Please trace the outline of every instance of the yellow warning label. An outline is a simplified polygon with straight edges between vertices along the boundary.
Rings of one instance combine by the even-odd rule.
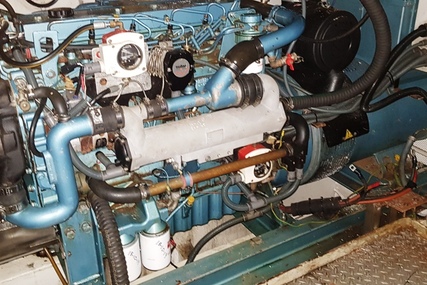
[[[354,137],[353,136],[353,135],[347,128],[346,133],[344,139],[344,140],[348,140]]]

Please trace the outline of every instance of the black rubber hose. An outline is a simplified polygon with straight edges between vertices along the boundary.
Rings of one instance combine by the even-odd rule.
[[[129,280],[126,262],[121,242],[117,224],[108,202],[99,197],[92,192],[88,192],[88,199],[92,207],[98,222],[99,230],[101,231],[107,255],[108,262],[110,267],[110,272],[113,285],[124,285],[129,284]]]
[[[139,188],[135,187],[121,188],[117,188],[110,185],[103,181],[87,177],[87,182],[91,190],[98,196],[107,201],[117,203],[135,203],[139,202],[143,199]]]
[[[96,180],[102,180],[102,181],[119,177],[127,174],[127,172],[123,170],[124,169],[118,166],[113,168],[111,168],[111,167],[103,171],[98,171],[92,168],[87,166],[79,157],[73,148],[69,145],[70,154],[74,167],[87,176],[92,178]]]
[[[94,28],[93,24],[88,24],[81,27],[76,30],[72,33],[54,50],[44,57],[30,62],[21,62],[11,59],[3,49],[4,44],[8,43],[8,38],[6,34],[7,27],[8,25],[7,21],[3,21],[1,26],[0,33],[0,58],[6,63],[14,67],[21,68],[35,68],[52,59],[70,45],[74,39],[84,32]],[[6,25],[6,29],[3,29],[3,25]]]
[[[69,119],[67,104],[62,96],[57,90],[50,87],[41,86],[34,89],[34,94],[35,98],[46,98],[50,100],[55,110],[55,111],[58,115],[58,120],[61,121],[65,121]]]
[[[307,122],[304,118],[304,117],[299,114],[292,112],[288,112],[288,115],[287,113],[289,119],[288,123],[295,128],[296,132],[296,134],[295,138],[292,143],[292,144],[297,146],[304,153],[300,153],[305,155],[307,155],[306,154],[308,150],[308,144],[310,132],[309,129]]]
[[[351,85],[347,87],[331,93],[318,94],[314,96],[310,96],[292,97],[292,109],[304,109],[312,107],[317,107],[330,105],[342,102],[352,98],[361,93],[371,86],[380,75],[384,72],[391,48],[391,36],[389,24],[385,13],[381,4],[378,0],[361,0],[372,22],[374,29],[376,40],[376,48],[374,58],[370,66],[364,75],[358,79]]]
[[[406,48],[408,46],[416,39],[420,37],[427,37],[427,24],[423,24],[409,34],[396,45],[392,51],[383,71],[379,76],[377,80],[370,86],[368,90],[366,90],[362,98],[361,103],[362,110],[367,111],[369,110],[369,104],[373,97],[379,85],[385,77],[388,71],[392,65],[396,60],[402,53]]]
[[[37,148],[35,144],[35,133],[38,120],[39,120],[47,101],[47,98],[42,98],[31,122],[28,137],[29,148],[30,150],[33,154],[34,155],[38,157],[42,157],[43,155]]]
[[[37,3],[31,0],[26,0],[27,3],[33,6],[40,8],[46,8],[50,7],[56,3],[59,1],[57,0],[53,0],[47,3],[41,4],[42,3]]]
[[[418,95],[418,96],[422,97],[423,101],[427,104],[427,92],[423,89],[419,87],[412,87],[404,89],[403,89],[394,93],[379,101],[375,103],[370,105],[369,110],[369,112],[372,112],[377,111],[399,100],[408,96]]]
[[[243,222],[252,220],[261,216],[267,212],[270,211],[270,207],[266,207],[258,211],[254,211],[235,218],[228,221],[220,225],[205,235],[194,247],[190,253],[188,258],[186,264],[192,263],[195,259],[197,255],[203,247],[205,245],[213,238],[217,235],[226,230],[234,226]]]
[[[248,41],[243,41],[236,44],[233,48],[228,51],[224,58],[221,59],[220,64],[221,66],[225,66],[232,70],[237,76],[241,74],[245,68],[249,66],[253,62],[264,56],[264,49],[259,39],[255,37],[255,39]]]

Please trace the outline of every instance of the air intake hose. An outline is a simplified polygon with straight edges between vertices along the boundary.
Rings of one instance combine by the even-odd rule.
[[[292,11],[282,7],[275,7],[267,5],[269,7],[270,11],[266,8],[263,14],[269,13],[269,17],[283,26],[283,27],[276,31],[259,37],[249,41],[243,41],[235,45],[221,60],[220,65],[225,66],[232,70],[236,76],[237,76],[253,62],[261,58],[266,54],[272,51],[283,47],[298,38],[304,30],[305,22],[302,16]]]

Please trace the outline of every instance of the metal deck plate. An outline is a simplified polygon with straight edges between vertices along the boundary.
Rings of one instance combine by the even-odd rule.
[[[263,284],[279,284],[322,284],[344,285],[369,284],[393,285],[400,284],[427,284],[427,228],[415,221],[408,219],[402,219],[344,245],[323,256],[311,261],[304,263],[298,267],[272,279]]]

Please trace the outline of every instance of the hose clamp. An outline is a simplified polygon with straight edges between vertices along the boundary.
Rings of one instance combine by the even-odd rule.
[[[104,127],[104,123],[102,114],[100,110],[101,109],[97,107],[95,108],[91,108],[89,111],[89,115],[93,123],[94,133],[96,134],[103,133],[105,129]]]

